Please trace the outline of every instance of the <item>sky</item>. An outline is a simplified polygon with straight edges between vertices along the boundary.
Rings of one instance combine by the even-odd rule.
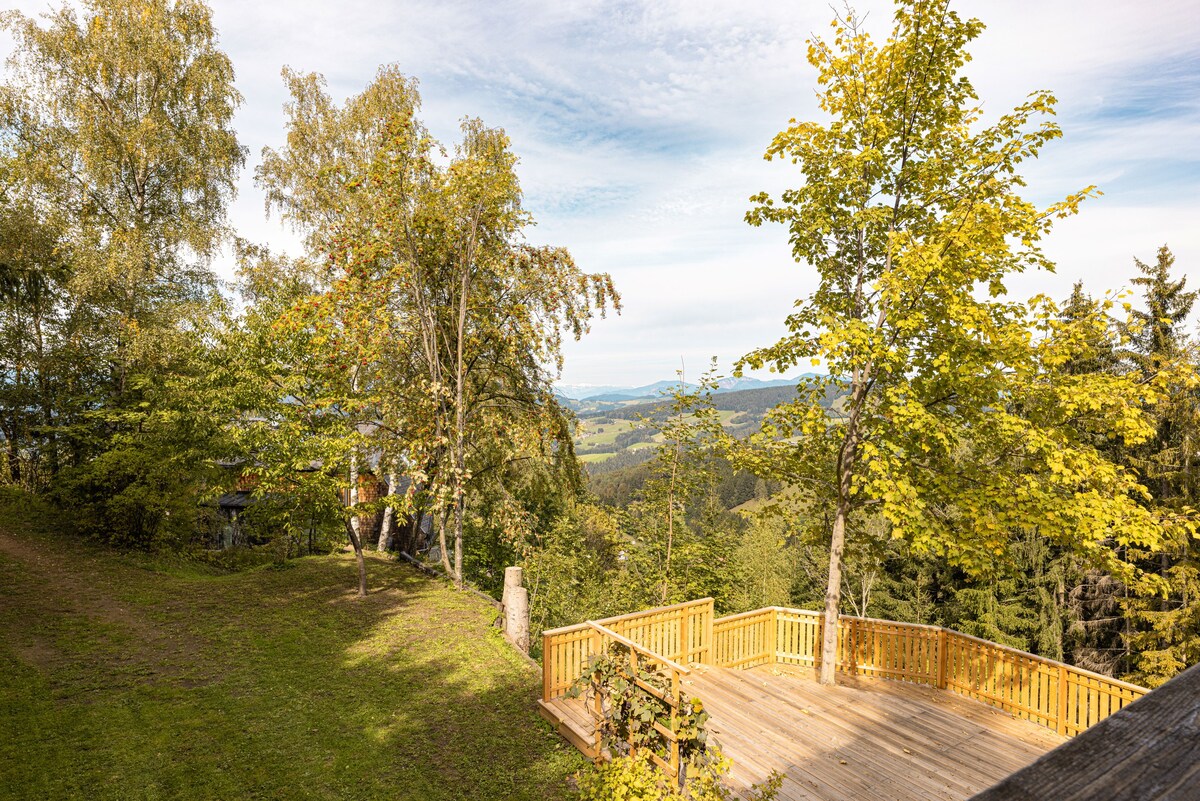
[[[456,142],[459,120],[469,115],[506,130],[517,155],[526,206],[538,223],[527,235],[532,243],[566,246],[583,269],[611,274],[623,299],[623,313],[596,322],[589,336],[565,349],[564,384],[637,385],[673,377],[681,367],[694,379],[715,356],[723,373],[743,354],[779,339],[792,304],[814,289],[814,271],[793,261],[783,227],[752,228],[743,221],[750,195],[764,190],[776,193],[799,182],[795,166],[761,158],[773,135],[794,119],[817,119],[815,71],[804,58],[809,37],[827,33],[834,12],[826,2],[495,0],[491,2],[343,0],[339,2],[215,0],[212,5],[221,45],[232,58],[244,102],[234,124],[250,154],[230,220],[244,237],[296,252],[300,241],[276,219],[268,219],[252,176],[263,146],[279,147],[284,138],[282,66],[323,74],[337,100],[362,90],[381,64],[392,63],[420,81],[425,124],[446,145]],[[1039,88],[1055,92],[1064,135],[1026,169],[1029,199],[1046,205],[1094,183],[1105,193],[1057,228],[1044,245],[1059,270],[1022,276],[1009,283],[1011,295],[1024,299],[1040,292],[1063,298],[1077,279],[1095,296],[1129,287],[1135,256],[1152,263],[1158,246],[1169,243],[1184,274],[1200,263],[1200,6],[1195,0],[961,0],[953,7],[986,23],[966,70],[989,115],[1000,115]],[[878,40],[891,30],[892,4],[873,0],[853,4]],[[16,2],[27,15],[49,9],[50,2]],[[224,257],[215,266],[228,278],[232,264]]]

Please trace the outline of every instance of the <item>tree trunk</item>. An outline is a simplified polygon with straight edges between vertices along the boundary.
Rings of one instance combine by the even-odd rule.
[[[825,600],[825,610],[822,634],[822,652],[819,679],[821,685],[836,685],[836,667],[839,613],[840,607],[842,562],[845,540],[845,523],[849,505],[840,498],[832,529],[827,590]]]
[[[350,519],[346,519],[345,522],[346,531],[354,550],[356,558],[359,576],[359,588],[358,597],[365,597],[367,594],[367,576],[366,572],[365,559],[360,539],[357,531]]]
[[[448,553],[446,542],[446,528],[449,516],[449,509],[445,509],[440,514],[438,520],[438,533],[441,561],[444,571],[448,576],[452,576],[453,572]]]
[[[386,552],[391,549],[395,524],[395,508],[390,504],[385,508],[377,548],[378,552]],[[398,484],[398,477],[394,469],[388,476],[388,498],[395,496]]]
[[[818,683],[825,685],[836,685],[837,636],[841,598],[842,559],[845,545],[846,525],[850,510],[854,471],[856,462],[860,420],[867,391],[867,386],[864,375],[856,374],[851,385],[851,402],[849,406],[845,435],[838,457],[838,490],[836,510],[831,533],[829,570],[822,635],[822,657]]]
[[[53,405],[51,399],[51,392],[46,372],[45,342],[42,327],[42,316],[39,312],[33,318],[35,336],[34,341],[38,366],[36,371],[39,401],[41,406],[43,447],[47,455],[47,471],[50,478],[57,476],[59,469],[58,444],[54,421]]]
[[[666,605],[669,591],[674,528],[674,515],[675,493],[679,453],[677,445],[672,464],[672,468],[668,493],[667,522],[668,526],[664,572],[660,604]]]
[[[360,531],[357,507],[359,496],[358,485],[359,481],[358,460],[357,451],[351,455],[349,467],[349,476],[350,484],[348,492],[348,505],[351,510],[350,525],[354,532],[356,539]]]
[[[14,434],[7,430],[2,430],[5,438],[9,471],[9,478],[12,484],[19,486],[21,483],[21,470],[18,446]],[[15,427],[11,430],[15,432]]]
[[[455,547],[454,570],[453,575],[456,588],[462,589],[464,581],[463,573],[463,500],[460,496],[455,508]]]
[[[468,262],[463,271],[459,303],[456,348],[455,419],[455,496],[454,501],[455,523],[455,555],[453,576],[456,588],[462,589],[463,583],[463,524],[465,493],[465,385],[465,341],[471,284],[471,273]]]
[[[421,539],[421,525],[424,515],[419,506],[414,512],[409,530],[408,542],[405,550],[410,553],[414,554],[418,552],[422,544]]]

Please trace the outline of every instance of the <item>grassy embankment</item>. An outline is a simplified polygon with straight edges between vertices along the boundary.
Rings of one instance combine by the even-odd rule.
[[[354,598],[355,568],[349,556],[309,557],[278,567],[228,573],[200,565],[85,547],[29,525],[32,514],[0,499],[0,799],[547,799],[567,796],[565,780],[583,761],[539,720],[532,706],[540,677],[499,639],[492,608],[400,564],[374,559],[370,564],[372,592],[366,600]]]

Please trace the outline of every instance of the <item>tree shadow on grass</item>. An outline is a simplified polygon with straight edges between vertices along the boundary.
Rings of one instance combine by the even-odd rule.
[[[373,564],[373,592],[364,600],[333,590],[333,597],[311,596],[306,600],[324,602],[324,618],[276,628],[272,637],[290,656],[261,666],[255,682],[283,688],[281,701],[291,702],[312,725],[297,747],[316,760],[333,760],[334,787],[324,778],[315,795],[326,796],[333,789],[339,797],[449,799],[561,798],[566,794],[564,777],[581,764],[574,752],[537,717],[534,706],[539,676],[505,644],[491,624],[497,612],[479,599],[457,592],[402,565]]]
[[[409,567],[372,559],[370,596],[356,599],[353,560],[334,557],[300,560],[284,570],[258,570],[230,576],[181,578],[136,570],[111,562],[80,561],[76,585],[39,588],[47,603],[35,604],[33,591],[14,595],[7,619],[29,630],[49,630],[56,657],[39,666],[12,654],[9,682],[0,681],[0,712],[19,735],[0,748],[0,762],[7,761],[0,798],[548,799],[566,797],[565,778],[584,763],[538,716],[534,708],[539,676],[500,639],[492,624],[497,612],[484,602],[425,577]],[[87,605],[62,602],[71,592],[108,593],[122,593],[123,616],[99,622],[86,614]]]

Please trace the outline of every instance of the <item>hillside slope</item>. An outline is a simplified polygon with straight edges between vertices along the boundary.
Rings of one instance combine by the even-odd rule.
[[[664,420],[670,413],[672,398],[648,401],[642,400],[630,401],[621,406],[597,411],[581,411],[577,413],[579,420],[575,441],[576,451],[592,476],[617,470],[634,469],[652,457],[655,444],[662,440],[653,429],[641,420]],[[797,398],[797,387],[791,383],[772,386],[712,393],[711,402],[726,430],[735,437],[744,437],[759,429],[765,415],[780,404]],[[823,404],[827,409],[840,409],[840,397],[833,388],[828,388]]]
[[[121,799],[255,798],[260,799],[545,799],[564,797],[566,777],[581,766],[581,759],[541,722],[532,708],[540,677],[505,645],[491,625],[496,611],[394,562],[371,560],[372,595],[356,600],[354,562],[341,556],[305,558],[284,569],[261,569],[231,574],[75,546],[63,540],[21,531],[10,515],[0,517],[0,764],[0,799],[54,798]]]

